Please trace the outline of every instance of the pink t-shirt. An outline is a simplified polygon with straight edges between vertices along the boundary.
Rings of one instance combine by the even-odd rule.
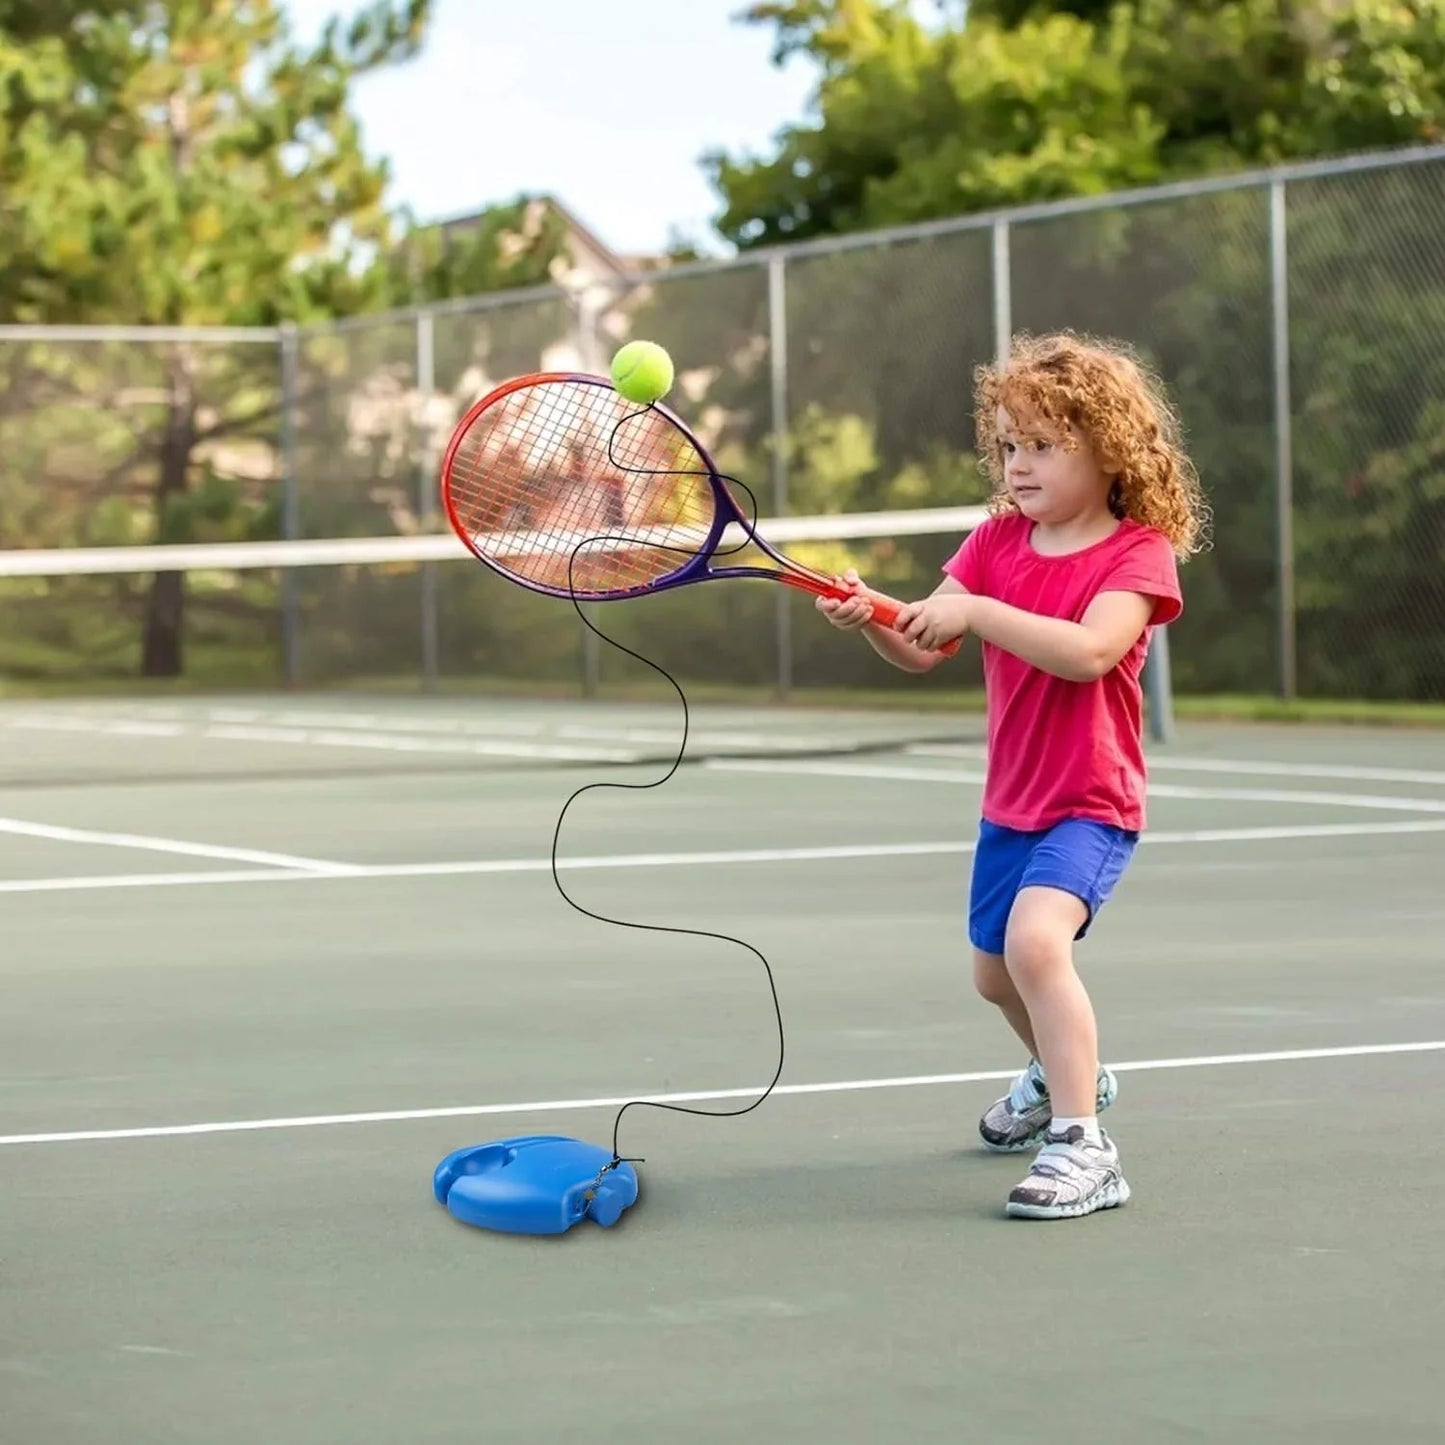
[[[1090,682],[1067,682],[985,641],[982,646],[987,708],[988,762],[982,816],[997,825],[1025,831],[1045,829],[1066,818],[1089,818],[1136,832],[1144,827],[1146,774],[1143,750],[1141,673],[1153,627],[1173,621],[1183,611],[1177,568],[1170,542],[1159,532],[1126,518],[1110,536],[1073,554],[1044,557],[1031,548],[1032,523],[1016,513],[991,518],[975,530],[942,569],[969,591],[1041,615],[1080,621],[1093,598],[1103,591],[1132,591],[1155,598],[1153,617],[1140,638],[1108,674]]]

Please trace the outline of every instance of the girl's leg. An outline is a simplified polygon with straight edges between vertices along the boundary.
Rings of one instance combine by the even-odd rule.
[[[1003,955],[985,952],[975,947],[973,953],[974,984],[981,998],[997,1007],[1028,1051],[1031,1058],[1039,1058],[1035,1037],[1027,1008],[1010,975]]]
[[[1028,1052],[1030,1063],[1012,1083],[1007,1093],[993,1102],[979,1120],[979,1133],[984,1146],[994,1152],[1015,1153],[1038,1144],[1051,1119],[1051,1104],[1037,1061],[1039,1056],[1029,1012],[1009,975],[1003,955],[974,947],[974,981],[980,995],[999,1009]]]
[[[1004,940],[1004,961],[1030,1019],[1047,1079],[1051,1118],[1046,1138],[1026,1178],[1010,1192],[1006,1208],[1009,1215],[1046,1220],[1075,1217],[1124,1204],[1131,1197],[1115,1145],[1100,1129],[1097,1118],[1104,1078],[1099,1070],[1097,1026],[1092,1004],[1074,966],[1074,942],[1113,889],[1133,849],[1131,836],[1074,819],[1056,827],[1034,851],[1011,909]]]
[[[1014,1217],[1053,1219],[1077,1217],[1126,1203],[1131,1192],[1121,1170],[1118,1149],[1098,1128],[1096,1091],[1098,1084],[1097,1038],[1094,1011],[1073,964],[1073,940],[1087,913],[1086,904],[1063,889],[1031,884],[1020,891],[1004,945],[1007,965],[1034,1024],[1049,1085],[1053,1114],[1045,1140],[1028,1174],[1009,1194],[1005,1212]]]
[[[1093,1118],[1097,1111],[1098,1073],[1097,1025],[1092,1004],[1073,964],[1073,941],[1089,912],[1082,899],[1053,887],[1029,886],[1020,889],[1011,911],[1005,943],[1005,966],[1037,1045],[1035,1054],[1045,1069],[1054,1118]]]

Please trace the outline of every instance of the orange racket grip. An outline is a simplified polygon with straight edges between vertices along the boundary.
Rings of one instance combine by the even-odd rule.
[[[861,586],[852,587],[836,578],[831,585],[816,588],[817,593],[842,601],[854,597],[862,597],[869,602],[873,610],[871,621],[892,629],[905,604],[894,598]],[[935,650],[945,656],[953,656],[960,650],[961,640],[956,638]]]

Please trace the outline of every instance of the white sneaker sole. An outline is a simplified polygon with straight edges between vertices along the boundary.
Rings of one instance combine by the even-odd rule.
[[[1126,1181],[1121,1178],[1116,1184],[1112,1184],[1089,1199],[1073,1205],[1053,1206],[1042,1206],[1011,1202],[1006,1205],[1006,1212],[1010,1217],[1045,1220],[1053,1220],[1083,1217],[1101,1210],[1119,1207],[1127,1203],[1131,1196],[1131,1191]]]

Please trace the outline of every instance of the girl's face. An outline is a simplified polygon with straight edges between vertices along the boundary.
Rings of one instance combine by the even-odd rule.
[[[1029,416],[1014,417],[1002,405],[997,409],[995,421],[1007,490],[1022,514],[1032,521],[1052,525],[1074,522],[1107,511],[1111,477],[1104,471],[1086,436],[1070,423],[1063,433]]]

